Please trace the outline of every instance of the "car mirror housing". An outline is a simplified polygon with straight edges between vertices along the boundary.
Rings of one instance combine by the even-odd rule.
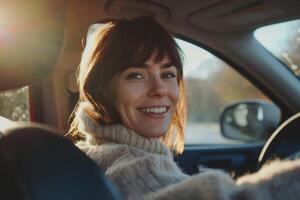
[[[220,116],[220,123],[221,131],[222,135],[226,138],[248,142],[261,142],[266,140],[269,136],[276,128],[280,124],[281,118],[281,112],[278,106],[272,103],[260,100],[250,100],[246,101],[242,101],[226,106],[222,112]]]

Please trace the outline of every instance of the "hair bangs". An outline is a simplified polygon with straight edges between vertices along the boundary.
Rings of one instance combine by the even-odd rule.
[[[114,39],[111,45],[116,46],[118,51],[110,54],[114,56],[116,70],[113,70],[115,74],[128,68],[133,64],[137,64],[144,63],[154,55],[154,60],[157,62],[161,61],[165,56],[168,56],[170,60],[178,70],[180,77],[182,77],[182,72],[181,51],[172,36],[161,27],[154,19],[147,17],[140,17],[134,21],[122,20],[116,23],[116,27],[119,29],[115,32]]]
[[[181,50],[177,45],[174,39],[170,35],[166,34],[162,34],[162,31],[153,27],[153,30],[141,29],[139,30],[141,31],[139,39],[136,38],[133,44],[134,51],[131,51],[132,55],[129,56],[131,60],[135,63],[144,63],[154,55],[154,62],[159,62],[163,60],[167,55],[170,60],[175,66],[179,71],[179,72],[182,77],[182,73]]]

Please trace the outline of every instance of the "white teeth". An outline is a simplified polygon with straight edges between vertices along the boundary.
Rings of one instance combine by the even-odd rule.
[[[166,112],[167,111],[167,107],[153,107],[149,108],[144,108],[138,109],[141,111],[147,113],[152,113],[161,114]]]

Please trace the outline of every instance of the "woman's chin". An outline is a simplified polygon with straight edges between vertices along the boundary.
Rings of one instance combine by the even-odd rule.
[[[139,134],[145,137],[150,138],[158,138],[163,137],[166,133],[167,131],[162,129],[158,130],[156,130],[152,128],[153,129],[149,129],[152,131],[146,130],[148,131],[144,131],[136,132]]]

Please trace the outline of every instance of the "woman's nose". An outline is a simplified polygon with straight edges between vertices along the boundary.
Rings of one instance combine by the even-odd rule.
[[[154,97],[158,97],[165,96],[167,93],[167,88],[165,84],[161,78],[159,77],[155,77],[151,79],[149,84],[150,84],[148,95],[149,93],[149,96]]]

